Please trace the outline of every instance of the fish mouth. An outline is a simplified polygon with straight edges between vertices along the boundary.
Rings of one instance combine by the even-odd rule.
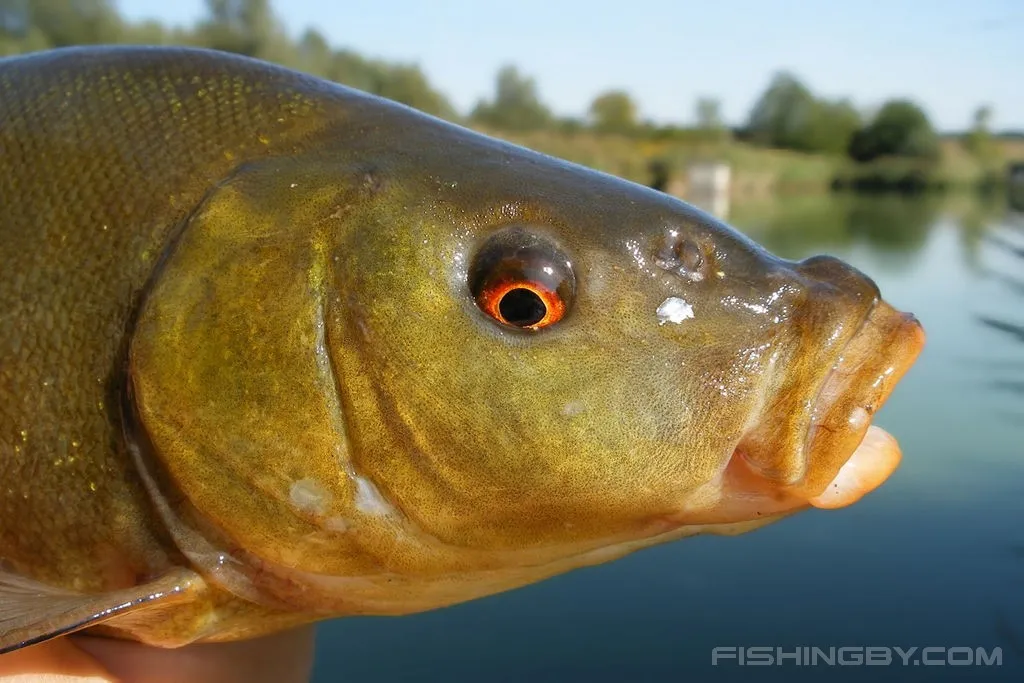
[[[810,506],[828,509],[849,506],[880,486],[898,467],[902,455],[896,439],[870,421],[920,354],[925,341],[924,329],[913,315],[900,312],[881,300],[875,303],[834,361],[815,391],[801,403],[806,406],[796,449],[779,445],[786,440],[766,440],[748,436],[740,439],[719,477],[698,490],[681,516],[688,523],[733,523],[778,517]]]
[[[919,321],[911,314],[900,312],[881,300],[872,309],[828,373],[811,411],[811,419],[806,438],[804,460],[808,465],[804,480],[795,488],[816,508],[837,508],[852,504],[884,482],[898,466],[902,454],[896,439],[879,427],[871,424],[872,417],[885,403],[898,383],[917,359],[925,343],[925,333]]]

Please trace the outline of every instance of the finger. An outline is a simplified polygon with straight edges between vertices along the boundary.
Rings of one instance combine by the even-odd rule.
[[[77,647],[68,638],[59,638],[37,645],[31,646],[0,656],[0,683],[117,683],[116,679],[93,658]]]
[[[306,683],[310,677],[313,659],[314,627],[308,626],[255,639],[236,642],[192,645],[175,649],[155,648],[128,641],[86,636],[73,636],[76,645],[105,667],[118,682],[130,683]]]

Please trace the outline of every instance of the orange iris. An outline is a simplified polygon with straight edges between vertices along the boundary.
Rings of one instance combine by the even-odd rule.
[[[558,322],[565,314],[566,306],[559,294],[534,281],[520,280],[508,280],[498,282],[484,288],[479,297],[479,305],[484,311],[503,324],[524,329],[537,330]],[[520,309],[526,307],[531,308],[534,315],[528,315],[524,318],[510,320],[507,314],[511,308]],[[507,300],[510,295],[515,298],[514,303]],[[542,305],[544,311],[539,310]]]

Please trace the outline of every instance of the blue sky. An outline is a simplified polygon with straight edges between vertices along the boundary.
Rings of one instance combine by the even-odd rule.
[[[692,122],[696,98],[705,95],[718,98],[729,123],[741,123],[775,71],[788,68],[820,95],[850,97],[861,108],[870,108],[892,96],[908,96],[923,105],[941,130],[964,129],[979,103],[993,106],[996,129],[1024,129],[1024,0],[904,0],[847,2],[843,0],[635,0],[626,3],[597,0],[522,0],[499,2],[460,0],[275,0],[274,7],[294,36],[310,25],[319,28],[335,46],[350,47],[368,56],[419,63],[433,83],[463,112],[492,92],[495,73],[502,64],[513,63],[536,79],[543,100],[561,115],[582,115],[597,92],[622,87],[635,96],[643,116],[660,122]],[[119,0],[118,5],[129,19],[155,18],[188,26],[203,14],[204,0]]]

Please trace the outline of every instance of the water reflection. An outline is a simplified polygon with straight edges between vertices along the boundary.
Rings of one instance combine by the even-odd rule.
[[[990,279],[997,282],[1014,293],[1020,296],[1024,296],[1024,280],[1016,278],[1010,275],[990,269],[984,269],[983,274]]]
[[[997,235],[986,235],[986,241],[1004,251],[1016,257],[1024,259],[1024,246],[1019,246],[1011,242],[1005,238],[997,234]]]
[[[733,206],[729,221],[757,239],[773,252],[788,258],[801,258],[813,253],[828,252],[845,252],[857,247],[869,249],[877,256],[875,260],[880,266],[893,273],[904,272],[915,266],[917,256],[927,241],[930,231],[940,224],[955,225],[960,243],[962,262],[975,272],[983,268],[981,250],[993,224],[1005,219],[1007,225],[1024,232],[1024,215],[1018,225],[1006,216],[1007,207],[1006,198],[999,195],[960,194],[949,196],[916,197],[888,196],[865,198],[855,196],[807,197],[762,202],[740,203]]]
[[[921,249],[942,205],[938,199],[912,199],[896,196],[866,200],[843,196],[835,196],[824,200],[819,197],[801,198],[775,202],[736,205],[730,220],[751,234],[773,252],[788,258],[801,258],[813,252],[828,252],[843,251],[858,245],[866,246],[880,254],[885,267],[898,271],[913,267],[913,256]]]
[[[1001,640],[1004,643],[1019,657],[1024,658],[1024,637],[1019,633],[1006,615],[1000,613],[996,615],[995,624],[995,629]]]
[[[1024,242],[1013,239],[999,231],[985,236],[985,241],[1002,259],[1001,266],[992,266],[985,269],[986,276],[1003,287],[1009,294],[998,313],[978,314],[976,320],[986,328],[1007,336],[1020,344],[1024,345],[1024,318],[1021,314],[1024,309],[1024,280],[1007,272],[1024,273]],[[1008,359],[1000,369],[1000,376],[991,382],[991,386],[997,390],[1014,394],[1019,398],[1024,398],[1024,372],[1014,370],[1011,366],[1012,361]]]
[[[995,318],[991,318],[980,314],[978,318],[982,324],[1010,335],[1014,337],[1019,341],[1024,342],[1024,325],[1009,322]]]
[[[973,272],[980,272],[984,269],[982,251],[985,236],[990,232],[990,228],[1006,218],[1007,206],[1005,197],[996,193],[983,195],[968,195],[960,197],[958,203],[959,209],[952,213],[952,217],[960,225],[961,246],[963,250],[964,262]]]
[[[1019,212],[1024,213],[1024,180],[1020,179],[1019,175],[1024,175],[1024,173],[1018,175],[1016,182],[1011,182],[1008,193],[1008,202],[1011,208]]]
[[[995,630],[1000,640],[1018,657],[1024,660],[1024,627],[1019,623],[1014,623],[1013,619],[1001,610],[995,617]],[[1024,560],[1024,545],[1011,547],[1011,552],[1017,559]],[[1024,577],[1020,581],[1024,585]]]

